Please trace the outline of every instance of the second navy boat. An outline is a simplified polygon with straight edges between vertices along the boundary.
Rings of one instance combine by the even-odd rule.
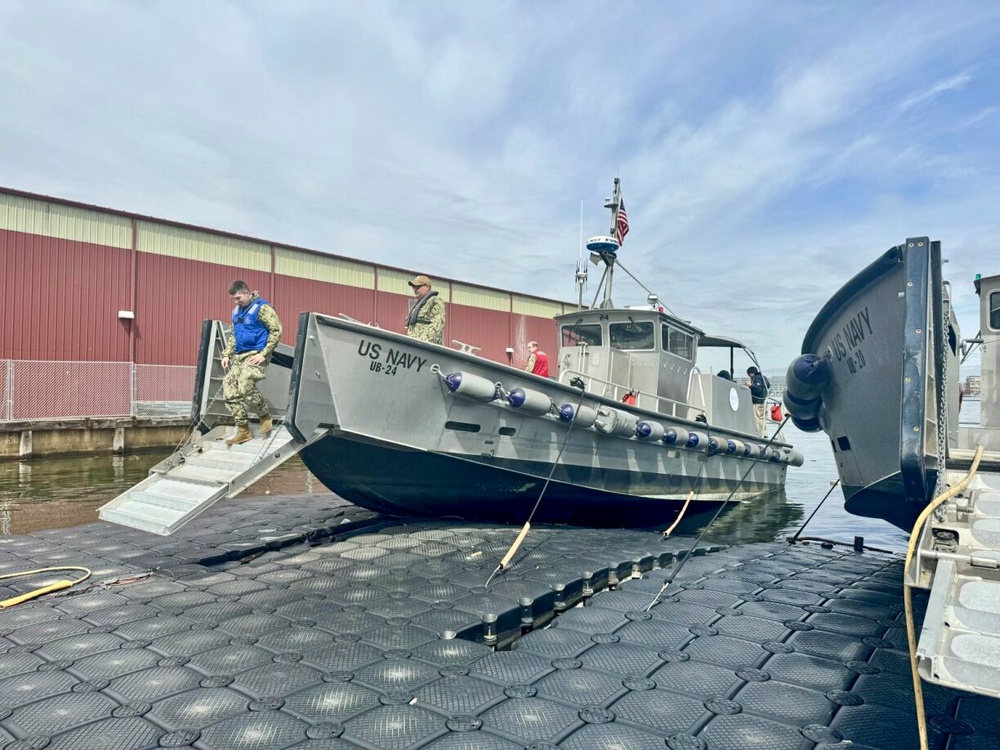
[[[941,243],[917,236],[890,249],[845,284],[823,307],[804,336],[801,355],[788,367],[785,404],[798,428],[808,431],[825,430],[831,441],[848,512],[882,519],[909,530],[934,491],[945,468],[949,444],[956,444],[959,406],[958,369],[962,341],[952,305],[950,285],[942,278]]]

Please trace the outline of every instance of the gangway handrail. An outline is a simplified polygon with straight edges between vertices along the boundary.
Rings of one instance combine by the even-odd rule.
[[[699,393],[700,391],[702,407],[697,407],[704,413],[709,411],[707,400],[704,388],[704,384],[701,376],[702,374],[697,365],[693,365],[689,374],[689,379],[688,392],[691,393],[691,381],[697,382]]]

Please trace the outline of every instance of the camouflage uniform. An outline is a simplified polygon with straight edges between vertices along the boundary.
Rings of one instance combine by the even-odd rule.
[[[232,333],[227,337],[227,344],[221,356],[230,358],[229,367],[224,377],[222,386],[226,404],[233,416],[237,426],[249,424],[248,407],[253,409],[261,417],[269,414],[269,405],[257,387],[257,383],[265,377],[265,368],[270,361],[270,357],[279,342],[282,332],[282,327],[277,314],[271,305],[263,305],[258,314],[258,319],[268,332],[267,343],[261,352],[251,351],[235,354],[236,341]],[[265,362],[261,365],[250,365],[248,360],[258,353],[264,354]]]
[[[423,306],[415,323],[407,328],[408,335],[416,339],[438,344],[443,344],[446,308],[445,302],[435,294]]]

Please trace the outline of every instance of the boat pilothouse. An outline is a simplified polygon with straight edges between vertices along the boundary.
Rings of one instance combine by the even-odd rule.
[[[620,401],[631,394],[635,404],[652,410],[692,419],[697,415],[687,412],[688,387],[693,372],[698,338],[701,332],[657,311],[598,309],[575,312],[556,317],[560,336],[559,356],[560,380],[564,383],[577,376],[583,377],[589,388],[600,392],[602,385],[606,395]]]
[[[724,346],[733,349],[746,349],[741,342],[731,338],[708,336],[690,324],[658,310],[613,309],[597,308],[556,316],[560,338],[558,361],[560,382],[572,384],[577,378],[584,383],[587,390],[643,409],[694,422],[706,421],[717,427],[747,432],[754,432],[753,406],[748,386],[709,373],[702,373],[697,365],[700,341],[711,347]]]

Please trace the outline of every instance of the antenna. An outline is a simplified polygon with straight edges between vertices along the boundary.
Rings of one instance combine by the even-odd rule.
[[[583,256],[583,249],[584,245],[583,238],[583,224],[584,202],[581,198],[580,207],[580,232],[578,261],[576,269],[575,279],[578,286],[578,309],[583,309],[583,295],[584,289],[587,283],[588,274],[587,263]]]

